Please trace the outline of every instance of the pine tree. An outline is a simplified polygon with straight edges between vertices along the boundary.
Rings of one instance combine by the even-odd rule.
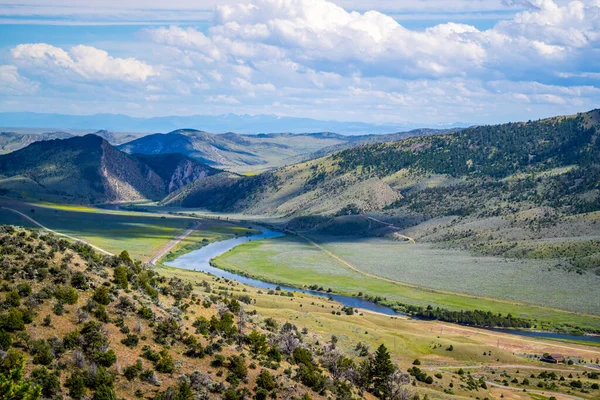
[[[386,383],[388,378],[392,375],[395,370],[395,368],[393,364],[389,353],[385,345],[381,344],[377,350],[374,358],[371,364],[371,370],[372,380],[375,392],[376,395],[380,395],[381,397],[385,397],[388,390]]]

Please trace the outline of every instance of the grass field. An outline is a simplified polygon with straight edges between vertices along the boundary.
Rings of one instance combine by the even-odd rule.
[[[600,356],[600,348],[534,339],[431,321],[418,321],[366,312],[349,316],[344,313],[336,315],[331,312],[341,310],[340,304],[308,295],[297,294],[293,297],[270,295],[257,289],[221,279],[212,278],[202,273],[171,268],[162,268],[158,271],[167,277],[174,276],[193,282],[208,280],[213,290],[227,290],[233,296],[245,294],[257,301],[251,305],[246,305],[246,311],[251,313],[255,310],[258,314],[250,317],[252,321],[259,323],[268,317],[273,318],[281,324],[288,321],[297,326],[299,330],[306,327],[310,333],[304,340],[314,343],[318,341],[322,344],[328,342],[333,334],[338,338],[337,346],[352,354],[357,344],[361,342],[374,349],[382,343],[389,349],[394,361],[403,370],[409,369],[416,358],[422,362],[421,368],[429,374],[440,373],[443,378],[435,378],[432,385],[417,384],[420,393],[428,393],[430,398],[443,399],[471,398],[475,397],[497,399],[503,394],[505,398],[515,398],[522,390],[521,386],[510,383],[508,388],[491,387],[487,390],[469,391],[462,386],[462,378],[455,372],[460,368],[471,372],[476,379],[481,376],[490,381],[503,380],[505,376],[518,377],[519,381],[533,373],[537,375],[541,371],[555,369],[566,376],[571,373],[575,376],[586,370],[580,366],[555,366],[541,363],[519,355],[529,354],[558,353],[576,358],[580,357],[589,360]],[[593,399],[599,392],[585,394],[577,393],[582,398]],[[531,390],[536,389],[537,379],[531,379]],[[452,394],[444,393],[453,382]],[[194,284],[199,294],[203,294],[201,288]],[[515,387],[519,387],[519,392],[511,392]],[[565,393],[570,388],[558,388]],[[454,350],[447,351],[451,344]],[[558,395],[557,399],[567,399]]]
[[[225,269],[241,271],[266,280],[300,286],[318,285],[345,294],[356,294],[360,292],[372,295],[378,295],[394,301],[425,306],[430,305],[459,310],[464,309],[476,309],[498,313],[515,315],[547,322],[562,324],[572,324],[584,327],[600,328],[600,317],[564,312],[560,310],[527,305],[505,300],[499,300],[487,297],[478,297],[434,290],[392,282],[365,275],[350,269],[298,237],[286,236],[286,237],[248,243],[240,246],[215,259],[217,266]],[[364,253],[360,257],[382,257],[367,246],[355,246],[356,251]]]
[[[195,219],[167,214],[157,214],[108,210],[81,206],[60,205],[49,203],[27,203],[6,200],[0,201],[0,205],[21,211],[50,229],[84,240],[115,254],[127,248],[132,257],[144,260],[148,260],[171,241],[194,224]],[[211,241],[232,237],[238,234],[244,234],[246,230],[221,221],[211,220],[203,220],[200,228],[174,248],[174,252],[180,253],[202,245],[202,238]],[[34,227],[30,222],[10,211],[0,209],[0,224],[10,224]]]
[[[429,288],[510,300],[592,314],[600,314],[600,294],[597,289],[600,285],[600,276],[593,274],[585,274],[581,275],[558,268],[552,268],[553,262],[546,260],[524,260],[477,256],[464,251],[435,248],[432,244],[414,244],[383,239],[348,240],[317,236],[316,241],[335,254],[367,273],[398,281]]]

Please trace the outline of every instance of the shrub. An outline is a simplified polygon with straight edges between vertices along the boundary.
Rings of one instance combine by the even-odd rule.
[[[21,297],[17,291],[18,290],[13,290],[9,292],[8,292],[5,297],[5,303],[10,307],[16,307],[20,306],[21,302]]]
[[[107,385],[102,385],[97,388],[97,389],[94,395],[93,400],[117,400],[117,398],[113,388]]]
[[[0,329],[4,329],[6,331],[11,332],[23,330],[25,326],[25,323],[23,319],[23,315],[20,310],[15,308],[10,308],[7,312],[0,315]]]
[[[156,363],[155,367],[156,371],[163,373],[174,373],[174,363],[172,357],[167,350],[163,349],[160,353],[160,359]]]
[[[17,289],[18,293],[21,297],[25,297],[29,296],[32,292],[32,288],[30,284],[26,282],[22,282],[17,285]]]
[[[127,268],[124,266],[119,266],[114,269],[114,274],[113,278],[116,285],[122,289],[126,290],[127,288],[128,290],[128,283]]]
[[[98,365],[100,365],[107,368],[111,366],[116,362],[117,358],[116,354],[115,354],[114,350],[110,349],[109,350],[105,352],[101,352],[99,351],[95,353],[94,359]]]
[[[31,347],[30,352],[33,356],[33,363],[36,364],[46,365],[50,365],[54,359],[54,355],[53,355],[51,346],[46,340],[42,339],[34,342]]]
[[[126,338],[122,339],[121,342],[121,343],[130,348],[133,348],[137,346],[139,342],[139,338],[137,335],[133,334],[127,334]]]
[[[83,398],[85,394],[85,380],[81,373],[76,371],[71,374],[71,376],[66,380],[65,385],[69,390],[69,396],[75,400],[79,400]]]
[[[268,391],[270,391],[276,388],[276,384],[275,381],[269,371],[263,369],[257,377],[256,379],[256,383],[258,387],[264,389]]]
[[[94,292],[92,299],[98,303],[102,305],[107,305],[111,303],[112,299],[111,297],[109,288],[105,286],[99,286]]]
[[[35,369],[31,372],[31,376],[34,383],[40,386],[42,394],[45,398],[52,398],[56,395],[61,391],[60,384],[57,373],[51,373],[44,367]]]
[[[71,286],[77,289],[84,290],[85,290],[89,288],[87,276],[82,272],[80,271],[76,271],[72,276],[70,282]]]
[[[60,302],[66,304],[72,305],[77,303],[78,299],[78,293],[74,288],[65,286],[59,286],[54,289],[54,297]]]

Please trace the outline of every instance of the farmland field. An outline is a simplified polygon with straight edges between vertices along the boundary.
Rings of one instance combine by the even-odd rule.
[[[316,285],[346,294],[355,294],[359,292],[384,297],[389,300],[412,304],[438,306],[453,309],[475,309],[521,316],[559,323],[576,323],[582,326],[592,326],[597,329],[600,325],[600,318],[562,312],[556,309],[560,304],[553,307],[546,304],[547,308],[525,305],[523,299],[518,303],[512,301],[498,300],[484,294],[477,297],[453,293],[446,287],[444,291],[397,283],[353,271],[299,237],[285,237],[244,244],[215,259],[216,265],[225,269],[241,271],[253,276],[270,281],[295,285]],[[379,258],[393,258],[399,256],[391,253],[389,249],[387,254],[377,246],[359,245],[355,243],[353,247],[363,252],[360,256],[363,261]],[[587,306],[589,310],[599,312],[593,306],[593,301],[597,301],[597,296],[590,287]],[[347,253],[351,250],[353,243],[347,243],[343,249],[347,252],[343,257],[345,261],[350,261]],[[465,263],[468,256],[462,255],[458,262]],[[323,244],[327,249],[333,249],[335,244]],[[441,287],[442,277],[435,281]],[[421,257],[427,257],[427,253],[423,250]],[[586,283],[580,281],[578,283],[589,288]],[[454,285],[458,285],[461,280],[454,280]],[[504,266],[501,259],[497,265]],[[413,277],[413,283],[418,281]],[[417,258],[416,252],[412,257]],[[391,242],[398,246],[398,242]],[[362,269],[362,265],[355,265]]]
[[[335,254],[367,273],[398,281],[429,288],[510,300],[564,309],[568,311],[600,314],[600,295],[597,290],[600,285],[600,276],[590,273],[580,275],[576,273],[553,267],[554,263],[549,260],[529,260],[476,256],[464,251],[434,248],[431,244],[413,244],[406,242],[401,243],[384,239],[366,239],[360,241],[360,251],[357,251],[357,241],[317,237],[316,241]]]
[[[49,203],[25,203],[13,201],[2,201],[0,205],[21,211],[50,229],[81,239],[115,254],[127,248],[132,257],[148,260],[169,242],[193,225],[195,220],[191,218],[164,214],[154,214],[138,212],[125,212],[78,206],[60,205]],[[201,245],[203,238],[212,241],[232,237],[238,234],[243,234],[247,230],[226,223],[212,220],[203,220],[197,231],[172,250],[179,253],[182,248]],[[10,211],[0,209],[0,224],[13,224],[34,227],[30,222]]]

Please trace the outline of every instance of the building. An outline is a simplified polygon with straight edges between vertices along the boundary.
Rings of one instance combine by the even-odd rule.
[[[542,362],[552,363],[556,364],[565,362],[565,359],[563,355],[559,354],[544,354],[541,359]]]

